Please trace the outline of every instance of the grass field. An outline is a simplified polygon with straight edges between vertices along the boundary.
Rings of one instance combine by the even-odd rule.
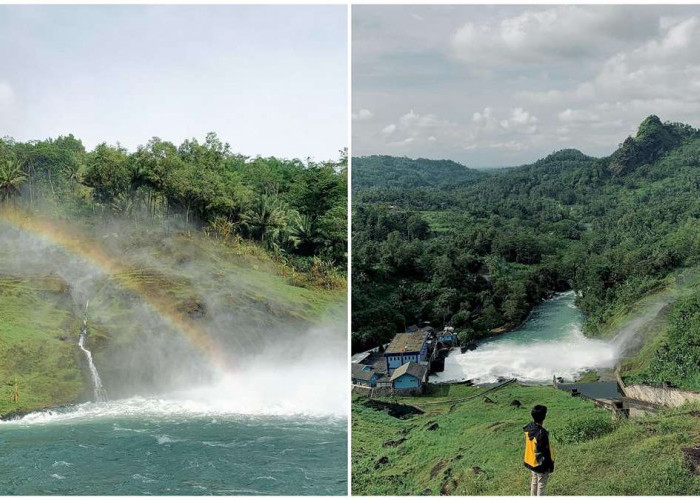
[[[81,320],[73,315],[71,299],[60,279],[53,277],[18,277],[0,276],[0,415],[13,411],[22,411],[71,402],[79,396],[84,389],[76,344]],[[14,380],[19,382],[20,401],[17,405],[12,400]]]
[[[548,487],[548,494],[567,495],[673,495],[700,493],[700,476],[694,475],[683,457],[682,448],[700,444],[700,412],[685,408],[667,411],[658,415],[614,423],[609,413],[588,402],[549,387],[524,387],[512,384],[486,395],[493,403],[479,397],[459,403],[453,401],[479,394],[483,389],[455,385],[441,387],[430,395],[416,398],[401,398],[401,402],[418,405],[426,413],[402,420],[364,406],[362,397],[354,399],[352,407],[352,477],[353,493],[359,495],[529,495],[529,473],[522,464],[523,440],[522,426],[529,422],[529,409],[536,404],[545,404],[550,410],[544,426],[549,430],[557,464]],[[510,405],[513,399],[522,402],[521,409]]]

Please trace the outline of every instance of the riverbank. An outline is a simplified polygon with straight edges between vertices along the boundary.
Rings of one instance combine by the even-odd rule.
[[[72,403],[80,399],[86,388],[76,344],[81,320],[74,315],[72,301],[66,283],[56,276],[14,276],[0,275],[0,360],[0,382],[1,386],[0,401],[0,416],[22,415],[35,410]],[[15,404],[13,397],[16,381],[19,401]]]
[[[608,411],[598,408],[592,403],[546,386],[528,387],[511,384],[488,394],[488,401],[482,397],[461,402],[457,401],[480,393],[483,389],[456,384],[431,388],[426,396],[400,399],[403,403],[415,405],[425,412],[407,419],[398,419],[364,406],[364,398],[354,398],[352,409],[352,431],[353,495],[526,495],[529,491],[529,474],[522,464],[522,428],[529,420],[529,409],[535,404],[545,404],[550,409],[545,425],[550,431],[556,457],[556,470],[550,481],[547,493],[555,495],[683,495],[700,493],[700,476],[695,475],[684,458],[683,449],[700,444],[700,413],[696,407],[662,411],[657,415],[614,423]],[[511,405],[517,400],[522,406]]]

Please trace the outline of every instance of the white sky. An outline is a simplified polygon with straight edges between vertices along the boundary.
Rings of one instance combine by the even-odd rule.
[[[609,155],[650,114],[656,114],[664,121],[678,121],[700,127],[700,6],[559,6],[555,5],[423,6],[366,6],[353,6],[353,155],[384,154],[403,156],[453,159],[472,166],[516,165],[531,162],[561,148],[575,148],[596,156]]]
[[[195,137],[202,141],[206,133],[213,130],[237,152],[250,155],[327,159],[338,157],[338,151],[347,145],[347,9],[344,5],[326,6],[164,6],[20,6],[0,5],[0,136],[11,136],[18,140],[41,139],[74,133],[89,149],[101,142],[120,143],[130,150],[156,136],[179,144],[183,139]]]

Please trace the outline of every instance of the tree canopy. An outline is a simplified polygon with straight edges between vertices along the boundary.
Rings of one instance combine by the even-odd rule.
[[[233,153],[229,144],[223,142],[211,132],[203,142],[191,138],[178,145],[155,137],[132,153],[117,145],[100,144],[88,152],[80,140],[71,135],[39,141],[18,142],[6,137],[0,140],[0,201],[9,199],[32,207],[45,206],[60,207],[74,216],[98,214],[107,217],[151,218],[156,220],[177,219],[188,225],[215,232],[221,231],[258,241],[270,251],[291,260],[301,269],[311,269],[316,259],[343,270],[347,260],[347,155],[342,150],[337,160],[319,162],[271,157],[249,157]]]

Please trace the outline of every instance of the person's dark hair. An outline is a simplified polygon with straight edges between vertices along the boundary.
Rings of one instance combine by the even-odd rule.
[[[535,422],[541,424],[544,420],[546,416],[547,412],[547,407],[542,405],[537,405],[532,408],[531,415]]]

